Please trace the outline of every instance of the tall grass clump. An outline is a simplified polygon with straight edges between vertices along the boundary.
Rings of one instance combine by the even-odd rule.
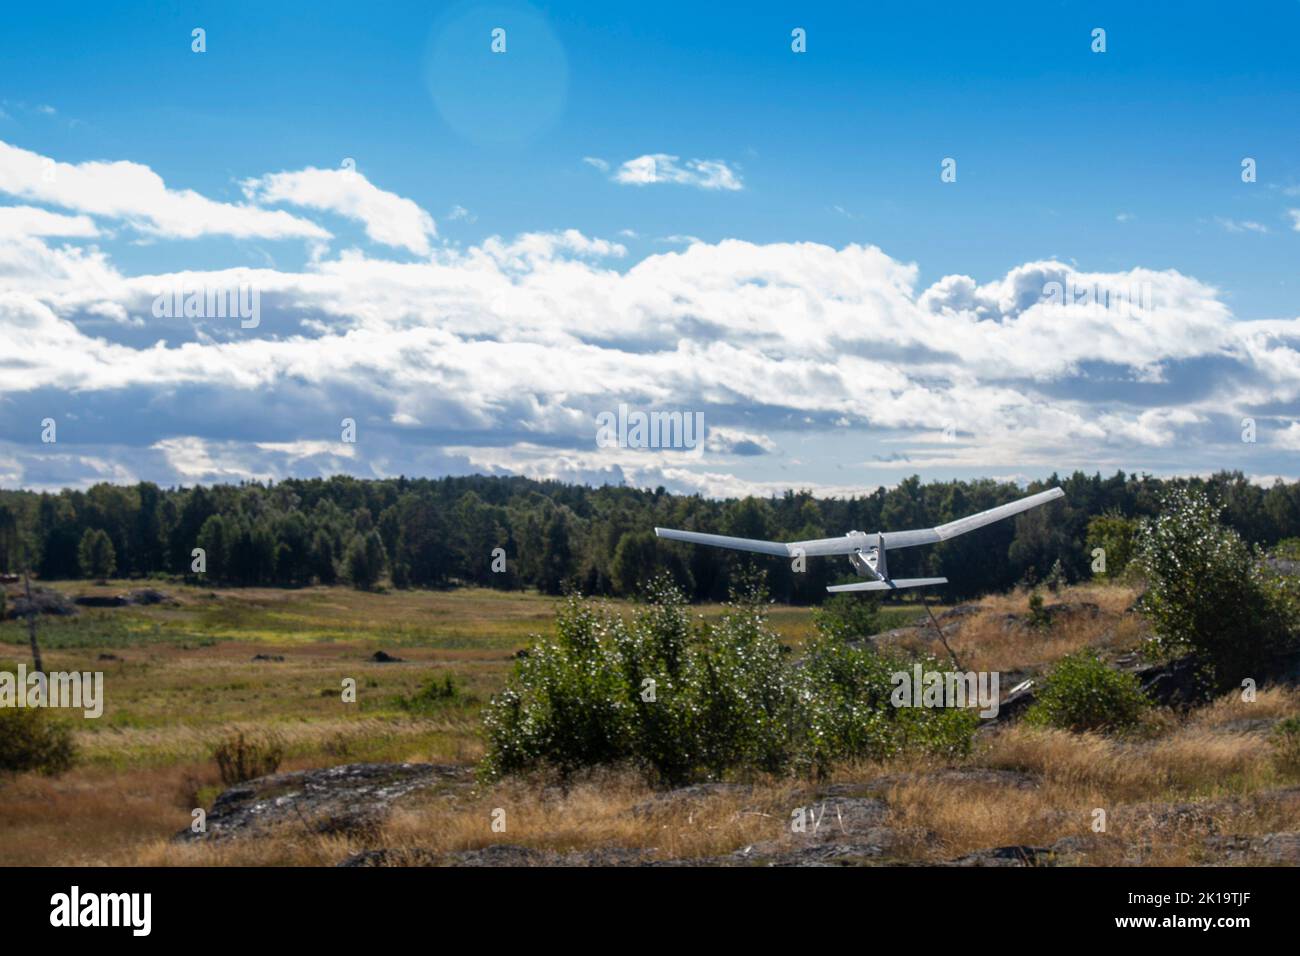
[[[213,756],[217,764],[222,782],[227,786],[231,786],[275,773],[284,757],[284,744],[274,736],[265,737],[249,736],[241,731],[219,742],[213,749]]]

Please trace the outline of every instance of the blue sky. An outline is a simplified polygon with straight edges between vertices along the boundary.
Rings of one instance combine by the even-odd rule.
[[[592,481],[625,480],[721,494],[796,484],[833,492],[891,482],[905,474],[1034,476],[1074,466],[1174,472],[1238,467],[1263,479],[1296,475],[1300,408],[1293,387],[1300,271],[1300,4],[941,4],[878,10],[862,4],[238,3],[167,5],[46,4],[9,12],[0,48],[0,140],[14,151],[0,170],[0,203],[17,208],[0,283],[15,351],[44,335],[52,353],[85,352],[84,368],[0,368],[0,483],[42,486],[141,477],[167,482],[308,474],[497,470]],[[267,315],[257,330],[141,318],[142,277],[178,273],[260,285]],[[699,453],[597,452],[583,423],[619,402],[705,411],[717,441]],[[1021,293],[1056,279],[1099,287],[1146,281],[1166,306],[1147,316],[1038,316]],[[86,164],[133,163],[159,176],[172,197],[146,197]],[[320,417],[354,406],[365,425],[357,448],[337,449]],[[22,182],[35,156],[86,177],[81,191]],[[366,191],[321,176],[271,180],[272,175],[337,170],[350,158]],[[156,206],[187,190],[210,202],[163,221]],[[401,285],[388,301],[402,318],[368,312],[377,281]],[[47,413],[66,424],[57,447],[31,445]],[[601,390],[530,376],[539,361]],[[1259,440],[1244,448],[1239,421],[1257,418]],[[53,226],[28,209],[91,220]],[[477,288],[484,256],[492,262],[494,288]],[[957,182],[940,182],[941,160],[956,159]],[[232,226],[252,206],[280,214]],[[794,27],[807,30],[807,53],[791,52]],[[493,28],[506,29],[506,53],[489,49]],[[720,363],[751,380],[709,379]],[[1242,158],[1256,160],[1257,182],[1241,181]],[[206,53],[191,52],[193,28],[206,30]],[[1106,29],[1106,52],[1091,52],[1095,27]],[[553,237],[531,252],[521,236]],[[948,427],[957,442],[932,443]]]

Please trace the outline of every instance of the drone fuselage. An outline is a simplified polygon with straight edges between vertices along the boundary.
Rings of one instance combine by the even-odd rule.
[[[879,545],[873,545],[855,550],[848,555],[849,561],[855,572],[861,577],[879,581],[889,581],[883,535],[876,535]],[[849,536],[859,535],[859,531],[848,532]]]

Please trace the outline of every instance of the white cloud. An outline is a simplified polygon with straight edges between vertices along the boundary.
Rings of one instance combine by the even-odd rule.
[[[1291,421],[1287,427],[1279,432],[1275,440],[1277,445],[1282,448],[1292,451],[1300,451],[1300,421]]]
[[[1222,217],[1215,217],[1215,221],[1227,232],[1234,233],[1254,232],[1264,234],[1270,232],[1266,225],[1253,221],[1244,220],[1240,221]]]
[[[688,159],[684,163],[676,156],[660,153],[644,155],[624,162],[613,175],[614,182],[629,185],[644,185],[668,183],[687,185],[709,190],[726,190],[735,191],[744,188],[739,174],[723,160]]]
[[[430,240],[436,237],[436,225],[431,215],[411,200],[376,187],[362,174],[353,169],[326,169],[308,168],[301,171],[276,173],[245,181],[243,185],[246,197],[260,203],[282,203],[334,213],[362,223],[368,237],[373,241],[408,250],[418,255],[427,255],[431,250]]]
[[[1058,261],[1029,262],[984,280],[959,273],[919,286],[919,268],[874,246],[700,241],[612,267],[629,253],[620,243],[570,230],[495,237],[465,248],[434,247],[419,261],[393,261],[354,250],[313,258],[300,271],[250,268],[125,276],[102,249],[48,244],[41,236],[88,237],[89,213],[69,217],[30,207],[5,207],[0,222],[0,406],[6,421],[61,416],[59,450],[0,445],[0,482],[44,485],[125,473],[174,482],[279,478],[291,474],[437,474],[477,468],[588,481],[625,481],[714,494],[797,486],[829,492],[908,472],[1043,474],[1075,467],[1184,472],[1235,463],[1261,474],[1285,474],[1300,446],[1300,319],[1238,320],[1215,287],[1171,269],[1088,273]],[[594,414],[624,401],[637,408],[703,410],[710,440],[690,453],[595,448]],[[261,295],[261,326],[155,319],[148,307],[158,288],[249,285]],[[1048,301],[1051,283],[1110,291],[1144,287],[1150,292],[1135,309]],[[1260,420],[1260,440],[1244,462],[1238,422],[1248,414]],[[362,439],[354,446],[336,442],[341,417],[355,417]],[[64,429],[63,416],[76,414],[85,425]],[[940,439],[949,423],[959,438]]]
[[[219,462],[212,454],[216,450],[211,444],[197,437],[186,436],[161,440],[150,446],[155,450],[160,451],[174,470],[187,481],[197,482],[261,480],[268,480],[274,476],[269,473],[260,473],[241,466],[228,454],[218,453],[223,460]]]
[[[63,237],[92,238],[99,235],[99,231],[90,217],[82,215],[68,216],[29,206],[0,206],[0,239],[15,239],[23,237],[59,236]]]
[[[210,235],[268,239],[303,238],[329,239],[329,233],[314,223],[283,212],[210,200],[191,190],[172,190],[147,166],[127,161],[64,163],[0,141],[0,192],[31,201],[45,203],[93,215],[123,220],[142,232],[160,237],[186,239]]]

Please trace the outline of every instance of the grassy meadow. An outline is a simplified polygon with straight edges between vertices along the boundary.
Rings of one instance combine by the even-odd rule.
[[[1251,834],[1300,830],[1300,803],[1270,796],[1300,782],[1273,761],[1264,724],[1300,713],[1300,693],[1266,688],[1254,705],[1228,698],[1183,718],[1154,710],[1138,733],[1124,739],[1035,729],[1017,724],[979,739],[971,757],[948,761],[918,758],[838,769],[829,782],[777,778],[703,794],[682,814],[632,812],[656,796],[636,775],[610,772],[586,776],[559,790],[533,780],[481,784],[469,771],[485,751],[479,709],[502,685],[518,652],[551,626],[556,600],[536,594],[480,590],[359,592],[345,588],[213,590],[166,585],[174,604],[81,609],[73,618],[42,618],[40,636],[48,669],[105,672],[105,707],[100,720],[72,718],[80,756],[74,769],[54,778],[31,773],[0,779],[0,864],[332,864],[373,846],[414,853],[464,852],[501,842],[555,852],[632,850],[669,860],[727,854],[755,842],[789,840],[788,811],[832,784],[842,793],[878,794],[888,802],[890,827],[905,838],[894,855],[916,862],[934,862],[993,846],[1076,838],[1091,847],[1090,862],[1201,863],[1206,839],[1216,833]],[[450,793],[425,792],[402,804],[375,833],[330,836],[300,832],[274,838],[180,845],[169,840],[222,791],[213,746],[239,730],[276,736],[285,747],[280,771],[362,762],[416,762],[465,767],[465,783]],[[1100,614],[1066,620],[1046,633],[1005,628],[1003,621],[1026,610],[1026,594],[986,597],[949,642],[965,668],[1031,675],[1084,646],[1112,655],[1135,649],[1145,636],[1140,618],[1127,612],[1135,594],[1122,587],[1075,587],[1057,599],[1098,605]],[[770,620],[795,651],[813,631],[811,610],[773,606]],[[29,660],[23,622],[0,622],[0,670]],[[421,708],[403,705],[427,683],[450,677],[455,693]],[[134,583],[54,582],[70,595],[122,593]],[[509,841],[496,837],[484,823],[500,805],[512,808]],[[1094,807],[1110,807],[1113,839],[1099,838],[1088,825]],[[915,650],[946,653],[927,629],[898,637]],[[885,608],[891,627],[924,619],[924,610],[908,605]],[[357,703],[340,699],[345,677],[357,682]],[[1032,775],[1033,787],[1001,781],[997,774]],[[1204,813],[1165,813],[1170,804],[1200,806]],[[392,664],[369,660],[378,650],[402,659]],[[693,613],[716,618],[720,606],[698,606]],[[975,770],[987,777],[942,777]]]
[[[104,713],[97,721],[66,717],[75,727],[79,758],[76,768],[55,779],[29,773],[0,783],[0,865],[128,860],[142,842],[163,840],[187,825],[192,807],[209,805],[222,788],[211,752],[219,741],[240,730],[276,736],[284,745],[283,771],[363,761],[401,761],[474,764],[484,751],[478,710],[502,684],[518,652],[551,627],[557,599],[535,593],[475,589],[363,592],[344,587],[214,589],[163,585],[173,604],[80,609],[73,617],[42,616],[39,637],[47,669],[105,672]],[[30,663],[25,622],[0,622],[0,669],[15,670],[19,662]],[[429,681],[449,676],[457,690],[453,700],[413,712],[401,704]],[[771,618],[795,646],[813,630],[809,609],[773,606]],[[102,584],[74,581],[47,583],[71,596],[111,596],[139,586],[139,582],[111,581]],[[924,612],[904,607],[888,610],[891,622],[904,623]],[[345,677],[357,681],[357,703],[343,703],[341,689]],[[379,650],[401,661],[378,664],[369,660]],[[696,608],[705,619],[718,616],[719,605]]]

